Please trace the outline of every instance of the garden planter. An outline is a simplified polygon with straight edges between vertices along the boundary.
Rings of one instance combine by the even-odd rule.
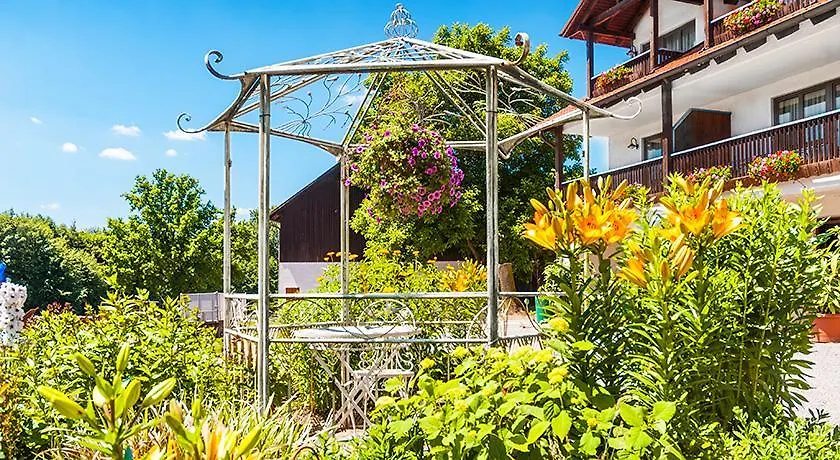
[[[840,342],[840,314],[823,314],[816,318],[815,318],[812,331],[816,342],[823,343],[833,343]]]

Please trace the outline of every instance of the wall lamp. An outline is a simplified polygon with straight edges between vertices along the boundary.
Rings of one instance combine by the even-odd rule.
[[[638,150],[640,146],[639,147],[639,143],[636,137],[632,137],[628,146],[626,147],[629,149],[633,149]]]

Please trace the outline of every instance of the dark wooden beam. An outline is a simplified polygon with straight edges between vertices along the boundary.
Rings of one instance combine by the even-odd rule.
[[[578,29],[585,34],[584,35],[588,32],[599,35],[611,36],[624,39],[632,40],[635,38],[635,34],[631,32],[626,32],[614,31],[601,27],[596,27],[585,25],[581,25]]]
[[[588,25],[596,27],[611,19],[624,10],[629,7],[636,4],[641,0],[622,0],[592,19],[587,21]]]
[[[670,154],[673,147],[673,119],[672,96],[672,85],[671,81],[666,79],[662,81],[661,90],[662,133],[661,141],[662,147],[662,164],[663,180],[666,179],[670,171]]]
[[[649,68],[652,70],[658,66],[659,35],[659,0],[651,0],[650,3],[651,31],[650,39]]]
[[[553,131],[555,139],[554,148],[554,161],[555,169],[554,186],[558,190],[563,182],[564,162],[564,142],[563,125],[555,127]]]
[[[592,79],[594,75],[594,51],[593,32],[585,32],[586,40],[586,75],[587,93],[587,97],[591,98],[593,94],[593,83]]]
[[[713,31],[712,22],[714,19],[714,12],[713,6],[714,0],[704,0],[704,48],[708,49],[713,46],[714,40],[713,42],[712,31]]]

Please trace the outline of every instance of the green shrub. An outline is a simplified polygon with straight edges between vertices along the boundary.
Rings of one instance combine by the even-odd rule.
[[[469,350],[459,347],[451,355],[458,363],[453,379],[444,379],[431,360],[424,360],[424,369],[412,382],[412,395],[406,398],[380,397],[374,414],[378,424],[371,428],[369,436],[357,446],[354,459],[473,459],[624,458],[682,458],[668,436],[668,422],[674,414],[675,406],[672,402],[657,402],[648,410],[628,400],[617,401],[603,390],[583,384],[572,375],[551,349],[535,350],[524,346],[509,354],[502,350],[479,347]],[[402,385],[398,382],[393,382],[394,389]]]
[[[737,427],[732,435],[724,436],[722,443],[726,459],[737,460],[840,460],[840,429],[819,420],[807,420],[799,418],[790,421],[783,416],[775,420],[769,418],[763,423],[747,421],[742,412],[736,411]]]
[[[573,184],[564,196],[551,190],[549,206],[536,203],[536,222],[526,225],[526,237],[556,253],[557,261],[546,270],[548,289],[566,294],[551,301],[553,312],[569,324],[569,341],[591,342],[597,346],[568,352],[570,372],[591,385],[601,383],[615,397],[632,393],[649,407],[658,400],[677,402],[673,434],[685,452],[696,455],[708,448],[716,427],[728,428],[735,408],[742,407],[749,420],[763,420],[779,406],[789,415],[803,398],[799,392],[808,387],[804,377],[811,364],[797,355],[810,352],[809,337],[814,311],[821,306],[831,285],[826,258],[834,249],[821,247],[814,235],[821,222],[814,207],[814,193],[806,192],[798,204],[786,203],[777,187],[766,185],[762,191],[736,190],[731,198],[721,198],[722,182],[714,184],[708,179],[698,184],[673,175],[657,212],[649,207],[646,199],[627,199],[623,185],[612,191],[608,181],[595,191],[582,184],[582,197]]]
[[[114,364],[121,344],[130,343],[136,351],[132,367],[125,371],[125,378],[136,379],[145,386],[172,376],[177,376],[176,394],[217,401],[249,396],[244,391],[248,384],[241,369],[223,361],[221,340],[194,315],[186,314],[188,304],[174,300],[151,302],[144,293],[134,297],[121,297],[111,293],[99,308],[97,317],[81,318],[71,313],[56,314],[45,312],[23,331],[16,355],[9,361],[8,372],[17,379],[23,433],[22,445],[29,451],[37,452],[50,446],[54,436],[44,430],[47,426],[67,427],[66,423],[35,393],[38,386],[49,386],[74,397],[86,391],[88,378],[71,357],[77,352],[90,357],[97,371],[110,375],[114,370]]]

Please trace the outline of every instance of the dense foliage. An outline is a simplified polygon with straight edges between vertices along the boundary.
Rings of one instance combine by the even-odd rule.
[[[627,82],[633,72],[631,68],[625,65],[619,65],[608,70],[598,76],[595,82],[595,87],[602,91],[610,89]]]
[[[722,181],[723,182],[729,181],[732,177],[732,168],[727,165],[719,165],[706,168],[695,168],[690,174],[686,175],[686,180],[697,183],[701,183],[707,179],[707,178],[714,182]]]
[[[367,206],[360,207],[353,218],[353,227],[369,241],[406,252],[419,251],[421,260],[445,253],[453,253],[466,258],[482,260],[484,252],[484,193],[486,177],[484,155],[466,151],[457,151],[458,167],[463,170],[462,195],[457,206],[437,215],[416,222],[388,219],[377,221],[369,216]],[[528,218],[527,199],[553,183],[554,156],[552,147],[538,140],[529,140],[517,148],[509,159],[500,161],[499,174],[500,258],[513,264],[519,280],[531,282],[541,270],[543,256],[522,241],[518,234],[522,224]],[[437,131],[446,140],[480,140],[484,137],[466,117],[457,115],[463,112],[441,94],[434,82],[422,73],[392,74],[384,83],[379,102],[372,107],[356,141],[364,143],[363,133],[373,126],[398,125],[410,127],[412,123]],[[441,27],[432,39],[435,43],[515,61],[522,52],[514,46],[509,28],[495,30],[484,24],[475,25],[455,24],[449,27]],[[553,98],[532,95],[503,82],[500,88],[499,135],[505,137],[520,131],[537,117],[550,116],[562,107],[561,102]],[[548,84],[566,92],[571,91],[571,78],[563,66],[567,58],[566,52],[550,57],[544,44],[534,48],[521,67]],[[480,119],[484,118],[483,78],[472,73],[440,72],[438,76],[457,88],[466,106]],[[580,174],[578,139],[565,135],[565,177],[575,177]]]
[[[536,350],[524,346],[509,354],[503,350],[478,347],[471,350],[459,347],[452,353],[457,362],[454,378],[441,378],[432,360],[422,362],[424,368],[415,379],[413,396],[406,398],[381,397],[377,403],[376,416],[380,423],[372,428],[356,457],[360,459],[453,459],[612,458],[681,458],[668,434],[668,422],[676,411],[673,402],[656,402],[650,410],[628,401],[618,402],[600,388],[588,386],[575,378],[551,348]]]
[[[87,389],[87,376],[79,368],[73,356],[79,352],[90,358],[96,369],[111,375],[121,345],[128,342],[136,351],[131,366],[124,373],[125,378],[135,378],[146,387],[170,377],[177,377],[176,394],[216,401],[242,398],[249,393],[240,393],[247,386],[244,371],[223,361],[220,339],[196,317],[186,314],[187,304],[177,301],[150,302],[146,296],[128,297],[110,295],[99,307],[99,315],[85,320],[71,313],[44,312],[22,332],[22,339],[16,348],[5,351],[4,374],[16,389],[21,436],[18,445],[25,451],[36,452],[59,441],[54,435],[43,430],[51,426],[69,427],[55,411],[51,411],[35,390],[43,384],[74,397]]]
[[[8,264],[7,275],[13,282],[26,286],[28,291],[27,307],[43,307],[52,302],[69,302],[75,306],[78,313],[83,313],[86,304],[96,304],[105,293],[107,286],[104,278],[105,270],[98,247],[104,237],[98,232],[84,232],[72,227],[59,225],[47,218],[18,215],[10,212],[0,214],[0,260]]]
[[[179,176],[158,169],[151,177],[138,177],[132,190],[124,195],[130,206],[130,215],[125,219],[109,219],[107,231],[109,235],[105,245],[105,255],[109,269],[116,277],[117,283],[131,291],[138,289],[147,289],[154,298],[177,295],[188,292],[211,292],[218,285],[221,278],[221,266],[216,258],[207,255],[218,252],[221,245],[220,232],[212,227],[218,219],[218,209],[208,201],[203,201],[204,191],[195,179],[185,175]]]

